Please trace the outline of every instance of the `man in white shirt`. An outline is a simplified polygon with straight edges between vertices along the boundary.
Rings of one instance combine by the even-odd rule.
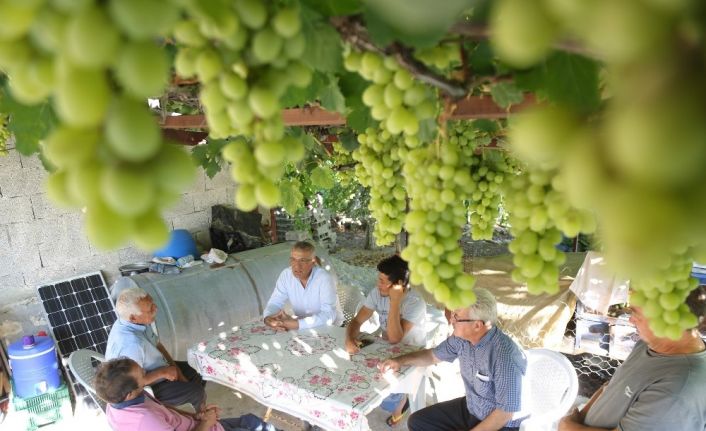
[[[377,286],[368,294],[356,316],[347,327],[345,345],[346,350],[351,354],[357,353],[361,347],[361,343],[358,338],[361,326],[377,311],[383,338],[392,344],[403,343],[422,347],[426,346],[426,333],[425,329],[426,315],[426,305],[423,299],[415,292],[410,290],[408,263],[398,256],[394,255],[380,261],[377,266],[378,274]],[[384,399],[381,405],[382,409],[391,413],[386,422],[390,426],[396,425],[403,417],[409,406],[406,394],[400,393],[394,393]]]
[[[343,321],[343,317],[338,300],[334,279],[332,275],[322,268],[316,265],[315,247],[309,242],[302,241],[295,243],[290,253],[290,266],[282,271],[277,281],[273,293],[264,310],[264,323],[269,326],[278,330],[291,330],[312,328],[324,325],[333,325],[340,326]],[[291,305],[293,312],[292,317],[282,309],[288,301]]]

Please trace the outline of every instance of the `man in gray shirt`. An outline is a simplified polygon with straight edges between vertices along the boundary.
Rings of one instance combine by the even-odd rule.
[[[706,348],[697,328],[686,330],[678,341],[656,337],[650,329],[640,307],[634,307],[631,319],[643,341],[638,342],[631,353],[609,382],[597,391],[581,411],[576,411],[562,419],[559,425],[559,431],[617,430],[622,431],[663,431],[669,430],[702,431],[706,429]],[[706,290],[703,285],[688,295],[687,304],[704,325],[703,315],[706,308]]]

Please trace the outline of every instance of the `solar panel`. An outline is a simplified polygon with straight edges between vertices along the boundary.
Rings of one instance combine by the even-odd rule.
[[[52,334],[56,342],[60,356],[65,362],[72,352],[81,349],[89,349],[101,353],[105,353],[109,331],[117,318],[104,278],[100,272],[96,272],[44,285],[37,288],[38,293],[44,307]],[[85,389],[71,376],[76,396],[83,396],[84,400],[88,399]]]

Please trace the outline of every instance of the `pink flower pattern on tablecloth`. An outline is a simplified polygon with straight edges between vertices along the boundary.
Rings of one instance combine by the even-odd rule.
[[[388,357],[412,351],[412,347],[399,345],[391,346],[382,341],[379,347],[354,356],[349,360],[333,352],[342,349],[343,342],[332,335],[324,331],[277,333],[260,322],[241,325],[239,332],[234,332],[225,338],[217,337],[203,342],[205,347],[189,349],[190,362],[198,364],[202,373],[219,382],[226,382],[234,388],[266,401],[275,407],[281,405],[285,411],[301,412],[303,418],[314,418],[327,429],[350,430],[361,430],[368,421],[362,413],[371,407],[370,403],[377,402],[378,392],[387,387],[388,383],[382,379],[377,367],[380,362]],[[335,365],[328,369],[329,360]]]

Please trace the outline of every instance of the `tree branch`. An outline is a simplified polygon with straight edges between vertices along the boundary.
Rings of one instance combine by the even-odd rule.
[[[331,17],[331,23],[337,30],[345,41],[358,48],[363,50],[370,51],[383,55],[391,55],[395,57],[401,65],[421,81],[438,88],[447,94],[455,98],[459,98],[467,95],[467,90],[462,83],[448,79],[434,72],[425,65],[413,57],[411,49],[398,43],[394,43],[384,49],[377,46],[370,40],[367,29],[362,24],[359,19],[351,17]]]
[[[462,21],[463,22],[458,22],[451,27],[450,32],[451,33],[462,35],[474,41],[482,41],[490,39],[491,33],[487,25]],[[562,40],[555,42],[554,47],[557,50],[585,56],[591,58],[598,59],[597,55],[589,50],[584,46],[574,41],[565,40]]]

